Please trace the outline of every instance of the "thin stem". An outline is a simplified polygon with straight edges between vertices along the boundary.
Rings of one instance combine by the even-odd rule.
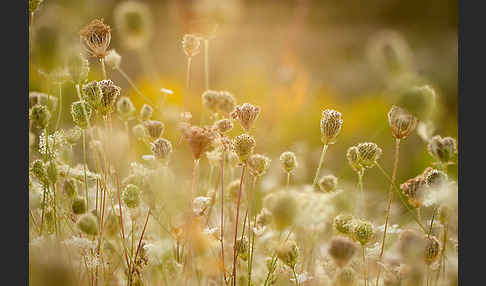
[[[197,197],[197,189],[198,179],[198,175],[199,159],[195,159],[194,161],[193,174],[193,180],[191,190],[192,196],[191,201],[192,203],[192,198],[193,200],[196,195]]]
[[[141,241],[142,243],[143,238],[147,225],[149,217],[151,213],[150,209],[147,214],[146,220],[144,225],[142,233],[137,247],[135,255],[133,261],[132,266],[133,264],[132,270],[132,274],[135,271],[136,259],[140,250],[141,246]]]
[[[100,58],[100,62],[102,70],[103,79],[106,79],[107,78],[106,73],[105,63],[104,58]]]
[[[318,179],[320,172],[325,156],[328,146],[328,144],[324,144],[321,153],[319,164],[317,169],[316,172],[313,182],[313,187],[316,187],[317,185]]]
[[[205,90],[209,90],[209,40],[207,39],[204,40],[205,52],[205,58],[204,56],[205,62]]]
[[[29,57],[32,49],[32,33],[34,21],[34,12],[30,12],[29,17]]]
[[[129,76],[119,67],[116,68],[116,69],[125,79],[129,84],[135,91],[137,94],[145,100],[152,105],[157,109],[157,108],[151,100],[147,97],[143,95],[141,91],[137,88]]]
[[[87,165],[86,154],[86,132],[84,128],[82,131],[83,150],[83,158],[84,162],[83,166],[84,174],[84,179],[86,202],[86,209],[90,210],[89,209],[88,188],[87,177],[87,173],[86,169]]]
[[[358,185],[360,193],[360,201],[359,208],[358,206],[359,212],[358,212],[363,218],[364,216],[365,206],[365,202],[363,186],[363,181],[364,171],[360,171],[358,174]]]
[[[236,214],[235,223],[234,241],[233,246],[233,286],[236,286],[236,276],[237,272],[236,265],[236,261],[237,257],[236,248],[237,237],[238,229],[239,214],[240,204],[241,198],[242,188],[244,177],[246,167],[246,163],[242,168],[242,172],[240,182],[238,197]]]
[[[393,196],[393,185],[395,181],[398,167],[400,139],[396,139],[395,144],[394,167],[393,166],[392,177],[391,182],[389,190],[389,196],[386,214],[386,217],[382,242],[380,253],[378,260],[379,261],[381,261],[384,251],[384,247],[386,239],[387,230],[391,209],[391,204]],[[378,270],[376,281],[376,286],[378,286],[379,281],[381,273],[381,267],[379,267]]]
[[[287,172],[286,188],[287,187],[288,188],[290,184],[290,172]]]
[[[362,245],[362,257],[363,269],[363,273],[364,285],[367,286],[367,275],[366,264],[365,247],[366,246]]]
[[[186,78],[185,95],[184,93],[183,103],[184,107],[183,111],[185,112],[187,108],[187,99],[189,96],[190,78],[190,73],[191,63],[192,57],[188,57],[187,60],[187,65]]]
[[[62,113],[62,86],[63,85],[59,84],[59,98],[58,115],[56,123],[56,125],[55,129],[57,130],[61,119]]]
[[[401,196],[400,192],[394,183],[392,183],[391,179],[384,169],[380,166],[378,162],[375,162],[375,164],[385,177],[391,184],[393,186],[393,190],[396,191],[399,198],[402,203],[407,209],[413,218],[424,232],[425,234],[427,231],[420,221],[417,216],[414,212],[408,205],[408,203],[404,201],[404,200]]]
[[[296,274],[295,267],[296,266],[292,267],[292,269],[296,285],[299,286],[299,282]]]
[[[221,168],[221,206],[220,225],[220,229],[221,233],[220,234],[221,250],[221,254],[223,273],[223,277],[226,284],[226,270],[224,262],[224,167],[225,155],[225,151],[224,149],[222,153]]]

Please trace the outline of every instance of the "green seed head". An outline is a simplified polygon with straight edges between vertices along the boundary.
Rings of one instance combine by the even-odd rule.
[[[280,160],[283,170],[288,173],[292,172],[298,165],[296,157],[294,153],[289,151],[285,152],[283,152],[280,156]]]
[[[33,125],[41,129],[45,129],[48,126],[50,118],[51,118],[51,114],[47,107],[44,105],[37,104],[31,108],[29,116],[31,121],[32,121]]]
[[[78,127],[82,129],[86,129],[88,127],[88,123],[92,113],[92,110],[90,106],[84,101],[75,101],[71,106],[71,113],[73,120],[73,121]]]
[[[33,175],[40,181],[44,183],[48,182],[48,177],[46,167],[43,161],[38,159],[32,163],[30,170]]]
[[[251,155],[247,162],[249,167],[250,172],[255,176],[261,176],[265,174],[268,169],[270,165],[271,160],[267,157],[263,155],[257,154],[253,154],[255,155]]]
[[[78,215],[86,212],[86,202],[85,198],[81,197],[77,197],[73,199],[71,207],[74,214]]]
[[[99,82],[102,92],[102,97],[101,101],[100,110],[101,114],[106,115],[112,113],[115,109],[115,104],[117,99],[121,92],[121,88],[117,86],[110,80],[103,80]]]
[[[361,143],[357,145],[359,158],[359,161],[362,166],[367,168],[371,168],[375,165],[376,161],[380,158],[382,153],[382,149],[377,146],[377,144],[369,142],[365,142],[367,143]]]
[[[319,188],[321,192],[327,193],[335,191],[338,183],[338,178],[333,175],[325,175],[327,176],[323,176],[319,181]]]
[[[335,230],[339,233],[349,236],[351,236],[353,230],[354,224],[354,220],[355,220],[353,216],[348,214],[339,214],[339,215],[335,217],[333,224]]]
[[[248,132],[251,128],[254,122],[258,117],[261,110],[259,106],[255,106],[251,104],[247,103],[244,103],[244,104],[240,106],[236,106],[234,110],[230,114],[233,119],[238,120],[238,121],[243,128]]]
[[[360,220],[356,222],[353,232],[354,236],[355,239],[363,245],[365,245],[369,243],[374,234],[373,227],[372,223],[367,221],[361,220]]]
[[[120,116],[122,120],[127,121],[132,118],[133,115],[135,111],[135,108],[132,102],[129,97],[124,96],[120,98],[117,102],[117,111]]]
[[[79,219],[77,223],[77,227],[84,233],[90,235],[96,235],[98,232],[98,223],[97,219],[94,215],[90,213],[87,213],[82,216]]]
[[[92,81],[88,83],[83,85],[82,90],[83,98],[92,108],[96,110],[100,107],[103,94],[100,84],[96,81]]]
[[[255,139],[251,136],[247,134],[243,134],[238,136],[233,140],[233,149],[238,156],[241,162],[246,162],[252,154],[256,144]]]
[[[353,170],[357,172],[358,173],[362,172],[364,169],[362,165],[360,164],[359,149],[355,146],[351,146],[353,147],[348,148],[346,156],[349,164]]]
[[[137,186],[132,184],[128,184],[124,189],[122,195],[122,199],[125,204],[130,208],[134,208],[138,207],[141,201],[141,195],[140,190]]]

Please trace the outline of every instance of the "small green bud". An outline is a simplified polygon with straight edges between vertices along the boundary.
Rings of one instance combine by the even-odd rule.
[[[97,219],[94,215],[90,213],[87,213],[82,216],[79,219],[77,223],[77,227],[83,232],[86,234],[91,235],[96,235],[98,232],[98,223]]]
[[[73,120],[76,125],[82,129],[86,129],[92,113],[92,110],[90,106],[83,101],[75,101],[71,106],[71,113]]]
[[[246,162],[249,158],[251,154],[252,154],[255,147],[256,143],[254,138],[247,134],[243,134],[238,136],[233,140],[233,149],[238,156],[241,162]]]
[[[81,197],[77,197],[73,199],[71,207],[74,214],[78,215],[81,214],[85,213],[87,209],[86,208],[86,202],[85,198]]]
[[[44,183],[47,183],[48,181],[48,177],[46,167],[43,161],[38,159],[32,163],[30,170],[33,175],[40,181]]]
[[[348,214],[339,214],[339,215],[335,217],[333,224],[335,230],[340,233],[346,235],[351,236],[353,229],[355,220],[353,216]]]
[[[50,118],[51,118],[51,114],[47,107],[44,105],[37,104],[31,108],[29,116],[34,126],[36,126],[41,129],[45,129],[48,126]]]
[[[82,90],[83,98],[92,108],[96,110],[100,107],[102,98],[103,97],[103,93],[99,82],[95,81],[92,81],[82,86]]]
[[[135,111],[135,108],[132,102],[129,97],[125,96],[120,98],[117,102],[117,111],[123,121],[128,121],[133,115]]]
[[[124,189],[122,195],[122,199],[125,204],[130,208],[135,208],[139,205],[141,201],[141,197],[140,190],[137,186],[132,184],[128,184]]]
[[[362,220],[360,220],[356,222],[353,232],[354,236],[355,239],[363,245],[365,245],[369,243],[374,234],[373,227],[372,223]]]

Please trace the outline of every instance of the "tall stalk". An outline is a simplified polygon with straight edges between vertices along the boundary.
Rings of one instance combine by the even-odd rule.
[[[362,245],[362,255],[363,271],[364,285],[367,286],[367,275],[366,262],[365,249],[365,245]]]
[[[394,166],[393,168],[391,181],[389,191],[389,197],[387,207],[385,224],[380,253],[378,260],[379,261],[381,261],[384,251],[384,247],[386,239],[387,230],[391,209],[391,204],[393,197],[393,187],[396,177],[398,166],[399,157],[399,153],[400,139],[396,139],[395,144]],[[381,267],[379,267],[378,270],[376,281],[376,286],[378,286],[381,273]]]
[[[100,58],[100,62],[101,66],[103,79],[106,79],[107,78],[106,73],[105,63],[104,58]]]
[[[191,66],[192,57],[188,57],[187,60],[187,66],[186,77],[185,92],[183,100],[184,109],[183,110],[184,112],[187,111],[187,99],[189,95],[190,80],[190,76]]]
[[[235,223],[234,239],[233,248],[233,286],[236,286],[236,277],[237,273],[236,262],[237,257],[236,248],[237,237],[238,229],[239,213],[241,197],[242,189],[243,182],[246,168],[246,164],[244,164],[242,170],[242,174],[241,174],[239,190],[238,197],[236,214]]]
[[[224,167],[225,155],[225,151],[224,148],[222,152],[221,169],[221,204],[220,225],[220,234],[221,250],[221,254],[223,273],[223,277],[225,284],[226,282],[226,270],[224,260]]]
[[[193,179],[192,183],[191,192],[192,196],[191,201],[192,203],[192,199],[197,196],[197,186],[198,182],[199,162],[200,161],[199,159],[195,159],[194,161],[193,174]]]
[[[57,130],[61,119],[62,111],[62,84],[59,84],[59,102],[58,111],[58,115],[55,128]]]
[[[86,132],[84,128],[82,131],[83,150],[83,159],[84,163],[83,165],[84,175],[84,179],[86,202],[86,209],[90,210],[89,209],[88,188],[87,176],[87,172],[86,168],[87,164],[86,155]]]
[[[209,39],[205,39],[204,42],[204,49],[205,54],[204,58],[205,64],[205,90],[209,90]]]
[[[319,164],[317,169],[316,172],[313,182],[313,187],[316,187],[317,185],[318,179],[320,172],[325,156],[328,146],[328,144],[324,144],[321,153]]]
[[[365,202],[363,186],[363,182],[364,170],[362,170],[358,172],[358,186],[360,194],[360,198],[359,200],[360,202],[357,207],[358,211],[358,214],[364,217]]]

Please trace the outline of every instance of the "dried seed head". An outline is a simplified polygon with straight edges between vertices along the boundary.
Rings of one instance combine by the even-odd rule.
[[[80,140],[82,134],[82,130],[77,126],[73,126],[75,127],[71,128],[65,132],[65,137],[67,142],[72,145],[79,141],[79,138]]]
[[[242,134],[238,136],[233,140],[233,149],[238,156],[241,162],[246,162],[249,158],[251,154],[252,154],[255,147],[256,143],[253,137],[247,134]]]
[[[120,116],[122,120],[127,121],[132,118],[135,111],[135,108],[132,102],[129,97],[125,96],[120,98],[117,102],[117,111]]]
[[[147,129],[141,124],[136,124],[132,129],[132,133],[137,140],[142,140],[148,137],[149,135]]]
[[[48,126],[50,118],[51,118],[51,114],[47,107],[43,105],[37,104],[30,109],[30,113],[29,115],[30,119],[34,126],[36,126],[41,129],[45,129]]]
[[[285,151],[287,152],[283,152],[280,156],[280,160],[283,170],[288,173],[292,172],[298,165],[296,157],[294,153],[289,151]]]
[[[425,249],[425,260],[426,264],[430,265],[432,263],[438,258],[441,246],[437,238],[433,236],[427,236],[426,234],[425,238],[426,242]]]
[[[134,208],[138,207],[141,201],[141,197],[140,190],[137,186],[132,184],[128,184],[124,189],[122,194],[122,198],[123,202],[127,205],[128,208]]]
[[[263,155],[258,154],[254,154],[249,157],[247,164],[248,163],[249,171],[255,176],[259,176],[257,177],[264,175],[268,169],[270,165],[271,160],[267,157]]]
[[[153,114],[153,109],[150,105],[146,104],[144,104],[141,109],[140,112],[140,119],[143,121],[151,119],[151,118]]]
[[[377,144],[369,142],[365,142],[367,143],[361,143],[357,145],[359,157],[359,161],[362,166],[366,168],[372,168],[380,157],[382,153],[382,149],[377,146]]]
[[[241,126],[248,132],[251,128],[255,120],[257,119],[260,112],[260,107],[247,103],[244,103],[244,104],[240,106],[236,106],[234,110],[230,114],[233,119],[238,120]]]
[[[348,214],[340,214],[334,218],[333,225],[334,229],[339,233],[349,236],[352,234],[354,226],[354,222],[355,220],[353,216]]]
[[[48,179],[46,167],[43,161],[38,159],[34,161],[31,166],[30,171],[38,180],[44,183],[48,182]]]
[[[205,107],[213,112],[217,112],[218,110],[218,106],[219,102],[218,101],[219,93],[218,91],[210,90],[206,90],[202,95],[202,100]]]
[[[90,213],[86,213],[86,214],[80,217],[77,223],[77,227],[83,232],[86,234],[91,235],[96,235],[98,232],[98,223],[97,219],[94,215]]]
[[[329,245],[328,251],[329,255],[333,258],[334,262],[340,267],[346,266],[350,260],[354,255],[357,249],[356,244],[350,239],[346,237],[339,236],[332,239]]]
[[[391,128],[392,134],[394,138],[399,139],[406,139],[415,128],[418,122],[417,118],[409,113],[404,109],[394,105],[391,109],[388,114],[388,121]]]
[[[344,267],[346,268],[339,269],[334,278],[333,285],[334,286],[354,286],[358,285],[358,280],[356,272],[350,267]]]
[[[299,256],[299,249],[295,241],[293,240],[287,240],[278,247],[277,252],[277,257],[286,265],[291,268],[294,268],[297,262],[297,260]]]
[[[454,155],[457,153],[456,140],[450,137],[446,137],[442,138],[441,136],[437,135],[432,137],[427,147],[429,154],[439,161],[443,163],[448,163],[452,160]]]
[[[162,138],[160,138],[151,143],[151,147],[152,153],[156,159],[166,162],[169,160],[170,155],[172,152],[172,146],[171,142],[166,139]]]
[[[159,138],[162,135],[165,128],[164,124],[162,122],[155,120],[147,120],[142,123],[148,132],[148,133],[153,140],[155,140]]]
[[[72,200],[71,208],[73,213],[77,215],[78,215],[82,214],[86,212],[86,202],[85,198],[81,197],[77,197]]]
[[[429,187],[436,188],[440,187],[448,181],[448,177],[447,174],[442,171],[438,170],[429,167],[424,170],[423,175],[422,175],[425,180],[426,183]]]
[[[274,222],[278,230],[282,230],[287,227],[293,224],[297,213],[297,203],[294,197],[288,194],[283,194],[282,196],[278,197],[272,206],[271,212],[272,212],[274,218]]]
[[[110,80],[103,80],[99,82],[102,92],[102,96],[100,110],[101,114],[106,115],[113,112],[115,108],[115,103],[117,99],[121,92],[121,88],[117,86]]]
[[[196,55],[199,54],[200,50],[200,38],[194,35],[190,34],[186,34],[183,36],[182,45],[183,49],[187,57],[192,57]]]
[[[226,91],[221,91],[219,92],[218,101],[218,107],[219,111],[225,114],[229,114],[230,113],[234,110],[236,103],[236,101],[234,97],[230,92]]]
[[[373,226],[371,222],[363,220],[357,220],[353,230],[353,235],[355,239],[363,245],[364,245],[368,244],[373,236],[374,232],[373,230]]]
[[[84,56],[82,53],[74,53],[69,57],[67,66],[68,68],[69,73],[72,79],[75,83],[79,84],[83,82],[87,79],[89,72],[90,68],[89,67],[89,62]]]
[[[181,123],[179,127],[185,140],[187,140],[189,144],[194,157],[196,160],[200,159],[201,155],[210,147],[215,139],[216,139],[217,135],[212,129],[205,127],[201,127],[193,125],[189,125],[188,123]]]
[[[88,83],[84,85],[83,84],[82,91],[83,99],[90,104],[90,105],[93,109],[97,109],[100,106],[103,95],[103,93],[100,84],[96,81],[92,81]]]
[[[327,176],[323,176],[319,181],[319,188],[321,192],[327,193],[335,191],[338,183],[338,178],[333,175],[325,175]]]
[[[70,198],[74,198],[76,195],[77,194],[76,189],[76,185],[75,180],[71,178],[67,178],[64,182],[63,186],[63,190],[66,195]]]
[[[115,70],[120,68],[122,57],[113,49],[112,49],[108,51],[105,57],[105,64],[109,67]]]
[[[37,10],[41,3],[43,3],[43,0],[29,0],[29,12],[33,13]]]
[[[233,124],[231,120],[229,119],[223,119],[216,121],[213,126],[213,128],[217,130],[220,134],[223,134],[228,132],[233,129]]]
[[[427,185],[425,179],[420,175],[418,176],[410,179],[400,185],[400,188],[402,192],[408,199],[409,204],[414,207],[417,208],[421,206],[422,206],[422,202],[426,188]]]
[[[80,36],[81,42],[91,57],[104,58],[110,44],[111,38],[111,27],[103,23],[103,19],[94,19],[80,31]]]
[[[322,112],[322,117],[320,122],[321,134],[321,141],[325,144],[331,144],[335,143],[336,138],[340,132],[343,122],[342,118],[341,113],[334,110],[327,109]]]
[[[90,106],[84,101],[75,101],[71,106],[71,113],[73,120],[76,125],[82,129],[86,129],[88,125],[89,120],[91,116],[92,110]]]
[[[355,146],[351,146],[353,147],[348,148],[346,155],[347,159],[349,164],[353,170],[359,173],[363,171],[364,169],[362,165],[360,163],[359,151],[357,147]]]
[[[138,49],[147,45],[152,35],[152,15],[149,7],[144,3],[137,1],[125,1],[116,6],[114,12],[114,20],[117,30],[120,34],[122,40],[125,47],[129,49]]]

